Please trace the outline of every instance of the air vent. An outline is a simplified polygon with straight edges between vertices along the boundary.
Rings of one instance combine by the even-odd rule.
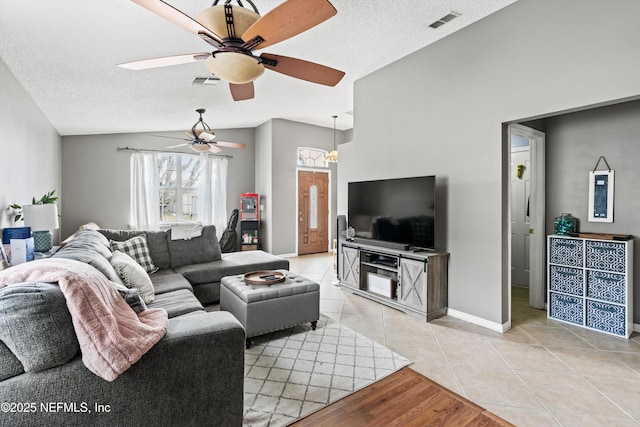
[[[435,29],[443,25],[460,16],[462,14],[453,11],[436,21],[428,26]]]
[[[216,86],[219,82],[220,80],[221,79],[215,76],[210,76],[212,77],[195,77],[190,84],[190,86]]]

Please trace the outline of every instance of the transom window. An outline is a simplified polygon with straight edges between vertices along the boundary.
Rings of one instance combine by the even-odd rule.
[[[174,223],[199,221],[198,214],[198,199],[201,192],[201,178],[202,170],[200,157],[186,154],[160,154],[158,158],[158,168],[160,200],[160,221]]]
[[[298,147],[298,155],[297,164],[298,166],[313,167],[319,167],[326,168],[328,167],[328,163],[325,159],[328,154],[329,153],[325,150],[315,148],[305,147]]]

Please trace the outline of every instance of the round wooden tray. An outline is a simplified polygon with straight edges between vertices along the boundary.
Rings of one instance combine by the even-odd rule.
[[[286,277],[285,274],[279,271],[269,270],[265,270],[261,271],[256,271],[244,274],[244,279],[246,284],[261,285],[270,285],[282,282],[284,281]]]

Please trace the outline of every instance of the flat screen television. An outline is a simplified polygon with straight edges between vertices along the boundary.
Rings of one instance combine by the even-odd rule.
[[[422,249],[433,250],[435,246],[435,233],[434,229],[435,215],[435,176],[416,177],[357,182],[349,182],[348,187],[348,226],[355,230],[355,240],[396,247],[403,249]]]

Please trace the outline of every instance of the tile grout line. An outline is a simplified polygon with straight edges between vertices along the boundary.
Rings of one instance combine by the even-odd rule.
[[[517,372],[499,352],[488,339],[484,338],[487,343],[498,356],[502,360],[517,379],[533,397],[549,415],[555,421],[562,427],[562,424],[540,399],[536,394],[526,383],[518,374]],[[524,333],[539,344],[543,348],[548,351],[538,340],[531,336],[524,329],[523,331]],[[523,345],[529,345],[528,343]]]
[[[444,358],[446,363],[449,368],[458,387],[463,397],[468,398],[468,397],[457,376],[452,366],[445,353],[439,340],[437,335],[433,329],[431,324],[427,323],[428,326],[437,344],[441,354]]]

